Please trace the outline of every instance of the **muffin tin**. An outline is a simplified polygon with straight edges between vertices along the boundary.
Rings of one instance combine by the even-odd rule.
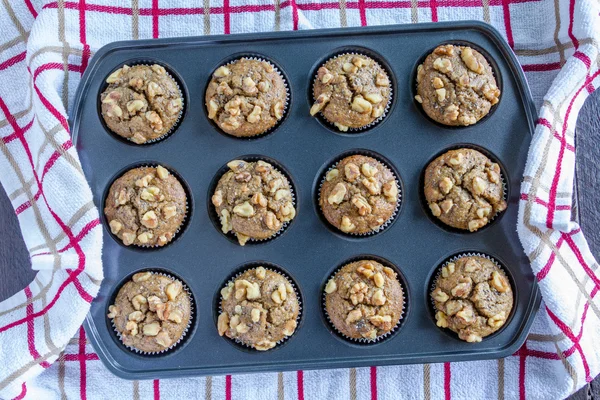
[[[105,278],[85,322],[86,331],[100,358],[112,372],[123,378],[142,379],[255,372],[488,359],[509,356],[523,344],[540,301],[537,285],[516,233],[519,187],[534,126],[535,111],[524,76],[513,53],[497,31],[480,21],[409,25],[119,42],[106,45],[95,54],[79,85],[72,111],[72,136],[98,208],[102,214],[104,194],[119,171],[141,164],[163,164],[182,178],[191,195],[186,228],[167,246],[155,250],[123,246],[104,225],[103,261]],[[214,176],[229,160],[252,154],[275,160],[286,169],[295,187],[297,215],[281,235],[268,241],[249,243],[243,247],[223,235],[214,223],[208,203]],[[294,335],[284,344],[266,352],[248,351],[217,335],[215,299],[224,281],[239,269],[260,262],[277,265],[293,277],[302,298],[303,317]],[[509,321],[500,331],[477,344],[465,343],[435,326],[429,295],[431,278],[450,255],[469,252],[489,254],[507,269],[515,294],[515,306]],[[423,169],[435,155],[458,144],[480,147],[500,162],[504,173],[509,206],[490,226],[475,233],[463,233],[439,228],[422,204],[420,179]],[[336,268],[361,254],[390,261],[401,273],[405,283],[407,307],[400,329],[386,340],[367,346],[341,339],[326,322],[322,309],[322,292],[329,275]],[[336,232],[323,220],[315,203],[322,174],[341,153],[356,149],[376,152],[390,161],[402,185],[402,205],[392,224],[377,235],[355,237]],[[159,269],[181,278],[192,292],[196,302],[194,323],[184,342],[161,355],[143,356],[129,350],[118,340],[106,315],[112,298],[126,277],[141,269]],[[440,43],[466,43],[485,54],[494,69],[503,96],[488,117],[471,127],[447,128],[428,119],[414,100],[416,65]],[[256,139],[238,139],[222,134],[206,116],[204,92],[213,70],[236,55],[259,55],[275,64],[286,75],[291,93],[286,117],[275,130]],[[119,139],[105,129],[97,106],[108,75],[123,64],[146,63],[159,63],[177,77],[184,95],[185,110],[176,131],[155,144],[138,146]],[[324,60],[343,51],[365,49],[389,66],[395,98],[385,119],[365,132],[339,133],[309,115],[314,72]]]

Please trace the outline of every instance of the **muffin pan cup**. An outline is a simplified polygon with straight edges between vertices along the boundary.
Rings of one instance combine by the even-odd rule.
[[[104,229],[103,265],[105,278],[84,325],[98,355],[110,370],[122,378],[145,379],[258,372],[476,360],[504,357],[514,353],[525,340],[540,298],[534,275],[515,232],[521,181],[536,116],[524,76],[512,51],[495,29],[477,21],[430,24],[164,39],[113,43],[99,50],[91,60],[78,89],[73,108],[71,132],[97,207],[103,209],[103,194],[118,172],[129,166],[151,160],[178,172],[188,182],[193,213],[188,213],[186,230],[167,246],[149,252],[121,245]],[[207,203],[213,178],[227,162],[247,153],[275,159],[289,171],[295,187],[297,216],[281,235],[257,245],[238,246],[213,226]],[[291,339],[269,352],[251,352],[232,345],[218,335],[214,318],[214,296],[228,277],[249,260],[260,260],[282,266],[293,278],[302,297],[302,321]],[[462,142],[480,146],[495,155],[504,167],[509,208],[487,228],[468,235],[439,229],[424,211],[420,197],[419,176],[429,160],[443,150]],[[436,327],[426,301],[432,272],[451,254],[477,252],[491,255],[505,266],[511,276],[516,299],[512,317],[500,332],[475,344],[460,341]],[[401,329],[376,345],[359,346],[332,334],[322,311],[322,284],[335,267],[362,253],[384,258],[400,268],[406,283],[406,299],[411,311],[403,317]],[[449,40],[472,43],[494,59],[495,73],[502,78],[503,95],[493,114],[473,126],[452,130],[442,128],[424,116],[413,101],[414,71],[423,52]],[[194,328],[189,331],[185,342],[163,355],[149,358],[128,350],[118,341],[106,316],[107,305],[121,281],[134,271],[161,267],[179,276],[193,292],[196,302]],[[365,149],[382,155],[394,165],[402,184],[402,207],[384,233],[361,238],[335,234],[319,217],[315,192],[323,171],[335,157],[352,149]],[[96,102],[108,73],[132,59],[150,59],[166,65],[179,77],[186,104],[185,116],[170,137],[151,146],[132,146],[115,138],[103,128]],[[222,134],[206,117],[204,98],[206,86],[215,67],[237,54],[260,54],[284,70],[292,99],[283,122],[271,133],[258,140],[239,140]],[[337,54],[340,48],[370,48],[388,63],[395,96],[385,120],[361,134],[338,135],[309,114],[314,71],[325,60]]]

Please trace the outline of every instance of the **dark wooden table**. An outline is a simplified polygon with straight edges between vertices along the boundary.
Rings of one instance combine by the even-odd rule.
[[[587,100],[579,117],[576,132],[577,154],[577,185],[579,189],[579,213],[582,227],[594,256],[598,259],[600,254],[600,228],[600,212],[597,206],[600,197],[596,194],[600,192],[600,169],[599,165],[600,157],[600,89]],[[0,302],[24,287],[34,279],[35,273],[30,268],[30,263],[27,250],[21,237],[17,219],[6,194],[0,188],[0,245],[0,298]],[[600,377],[589,385],[570,397],[577,400],[592,399],[600,400]]]

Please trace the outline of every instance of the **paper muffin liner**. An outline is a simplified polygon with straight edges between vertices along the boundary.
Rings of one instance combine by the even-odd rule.
[[[400,312],[400,318],[394,327],[389,331],[373,339],[363,338],[353,338],[346,335],[339,330],[331,320],[327,311],[326,302],[327,293],[325,291],[323,286],[322,295],[322,309],[329,326],[343,339],[355,344],[366,345],[370,345],[377,344],[394,336],[399,331],[405,320],[405,312],[407,309],[407,287],[403,280],[403,276],[395,265],[388,261],[382,258],[365,255],[366,256],[358,256],[346,261],[340,266],[335,269],[327,278],[326,283],[331,279],[332,279],[347,265],[357,261],[366,260],[374,261],[379,263],[394,270],[397,275],[396,279],[399,283],[402,289],[402,309]]]
[[[173,80],[178,90],[182,103],[181,109],[176,120],[168,131],[162,135],[154,139],[147,140],[146,142],[139,144],[132,141],[131,138],[125,138],[112,131],[105,122],[101,112],[102,120],[107,130],[117,137],[134,145],[139,146],[154,144],[165,139],[177,130],[180,124],[187,106],[184,95],[179,82],[179,78],[175,75],[171,73],[170,68],[158,62],[149,60],[142,60],[142,61],[123,64],[118,68],[121,68],[126,65],[130,67],[139,66],[143,66],[150,67],[155,64],[162,66],[165,70],[167,75]],[[102,93],[108,89],[109,83],[102,92]],[[110,73],[113,73],[115,70]]]
[[[504,273],[509,282],[513,295],[513,305],[507,318],[506,319],[504,324],[497,330],[486,336],[482,337],[482,341],[496,334],[505,328],[510,322],[514,311],[516,300],[516,293],[512,277],[508,270],[497,260],[493,257],[487,254],[479,252],[466,252],[453,255],[447,258],[437,267],[434,275],[430,280],[429,291],[427,294],[431,308],[432,316],[435,322],[435,314],[439,311],[443,311],[436,308],[434,300],[431,295],[435,289],[442,272],[442,268],[451,263],[455,263],[459,259],[466,257],[481,257],[490,261]],[[448,328],[441,328],[435,325],[440,330],[452,332],[458,340],[463,340],[458,338],[458,333]]]
[[[335,229],[336,232],[353,237],[368,237],[382,232],[389,227],[398,215],[402,202],[402,187],[399,176],[394,167],[379,154],[368,150],[357,149],[348,151],[341,154],[337,157],[332,165],[328,169],[324,171],[320,180],[317,195],[317,205],[323,219],[328,225]],[[395,208],[391,216],[381,225],[376,229],[369,232],[362,233],[344,232],[329,222],[325,216],[321,207],[321,195],[322,187],[326,179],[328,172],[336,168],[340,161],[352,155],[361,155],[373,158],[390,171],[394,177],[398,190],[398,197]]]
[[[508,190],[505,169],[503,165],[497,157],[484,148],[466,143],[456,145],[446,148],[435,156],[426,164],[421,173],[420,183],[420,194],[426,213],[434,223],[443,229],[460,234],[476,234],[491,226],[494,221],[505,213],[509,205]],[[488,217],[488,222],[482,227],[472,232],[467,229],[456,228],[446,224],[440,219],[432,214],[429,208],[429,204],[424,194],[425,182],[425,172],[429,165],[439,157],[450,151],[460,149],[468,149],[478,151],[490,160],[491,162],[499,165],[501,170],[500,177],[502,188],[502,199],[506,202],[506,207],[503,211],[497,212],[493,215]]]
[[[278,161],[271,159],[258,156],[243,156],[241,157],[235,158],[247,162],[252,162],[263,161],[270,164],[287,179],[291,195],[291,202],[294,207],[296,214],[292,220],[286,222],[282,222],[280,229],[269,237],[263,239],[249,238],[245,245],[249,242],[256,244],[263,243],[273,240],[280,236],[297,217],[298,213],[295,190],[293,182],[289,173],[285,171],[285,170]],[[220,219],[213,204],[209,200],[209,207],[213,220],[217,222],[216,225],[220,227]],[[209,198],[214,194],[219,181],[227,171],[214,181],[214,185],[211,185],[211,190]],[[234,231],[230,231],[224,235],[230,238],[239,244],[237,236]],[[219,232],[222,232],[219,227]]]
[[[358,50],[357,51],[345,52],[339,53],[321,63],[315,72],[312,87],[312,98],[313,104],[316,100],[317,96],[315,96],[314,90],[318,77],[317,72],[320,67],[325,65],[327,62],[346,55],[361,56],[369,58],[385,72],[388,78],[389,82],[388,86],[389,90],[389,98],[382,115],[370,123],[364,126],[356,128],[349,127],[347,131],[342,131],[331,121],[327,119],[321,111],[318,114],[320,117],[330,128],[338,133],[360,133],[365,131],[374,127],[384,120],[390,110],[394,96],[392,83],[393,75],[377,57]]]
[[[150,272],[153,274],[157,274],[168,278],[174,281],[179,281],[182,285],[182,289],[188,294],[190,301],[190,317],[186,327],[177,341],[167,348],[157,352],[148,352],[138,349],[135,347],[126,345],[123,341],[123,334],[117,330],[113,319],[111,319],[111,324],[112,328],[122,345],[127,349],[138,354],[151,356],[164,354],[172,350],[182,342],[186,337],[195,320],[194,297],[191,292],[191,291],[184,281],[168,273],[158,270],[149,269],[151,270],[146,270],[138,271],[135,273],[144,272]],[[131,281],[132,274],[129,280],[123,283],[116,293],[120,291],[125,283]],[[116,294],[115,299],[116,301]]]
[[[272,66],[274,70],[282,79],[286,93],[286,98],[284,104],[283,116],[270,128],[261,133],[250,136],[235,136],[224,131],[214,120],[210,119],[211,122],[224,134],[235,139],[250,140],[261,138],[275,131],[287,117],[290,100],[290,91],[287,78],[277,65],[273,62],[265,57],[253,54],[248,54],[246,55],[242,54],[219,66],[217,68],[230,65],[242,59],[246,59],[265,62]],[[212,75],[209,82],[212,81]]]
[[[134,247],[139,249],[150,250],[160,249],[169,245],[175,241],[180,233],[186,229],[189,222],[188,218],[190,211],[190,204],[189,200],[191,197],[191,192],[188,187],[186,181],[182,178],[178,172],[169,167],[166,167],[159,163],[144,163],[136,165],[128,167],[117,177],[113,179],[106,193],[103,205],[103,208],[105,206],[107,197],[113,184],[126,173],[134,169],[141,168],[157,168],[159,165],[168,170],[170,174],[174,176],[181,185],[186,195],[186,199],[185,203],[186,207],[186,211],[183,217],[182,221],[170,240],[162,246],[157,244],[153,245],[146,245],[133,243],[127,247]],[[124,246],[123,241],[116,235],[111,232],[109,227],[109,232],[115,239],[119,243]],[[105,219],[109,222],[104,213]]]
[[[298,290],[296,282],[281,268],[273,264],[265,262],[254,262],[247,264],[249,267],[241,269],[230,277],[223,286],[219,287],[218,315],[219,314],[223,313],[222,305],[223,299],[219,291],[231,283],[234,283],[236,279],[249,270],[255,269],[261,266],[267,270],[274,272],[284,277],[293,288],[298,304],[298,315],[296,319],[297,326],[291,336],[284,336],[284,338],[276,342],[276,345],[270,349],[264,350],[258,350],[250,344],[242,341],[237,338],[231,338],[225,335],[223,337],[247,349],[262,353],[276,349],[286,342],[298,331],[303,313],[302,302],[302,298]]]

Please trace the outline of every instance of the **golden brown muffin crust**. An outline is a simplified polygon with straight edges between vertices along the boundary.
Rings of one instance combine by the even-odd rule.
[[[432,214],[444,223],[452,227],[473,232],[488,224],[498,213],[506,209],[507,205],[504,199],[503,179],[499,165],[491,161],[484,155],[478,151],[471,149],[464,148],[449,151],[438,157],[427,166],[424,179],[424,194]]]
[[[287,99],[287,89],[283,78],[269,62],[242,58],[227,65],[221,66],[214,72],[206,92],[205,99],[209,119],[213,120],[224,132],[237,137],[250,137],[264,133],[276,125],[279,120],[283,118]]]
[[[514,298],[512,289],[505,272],[489,259],[479,256],[463,256],[443,267],[431,295],[435,303],[437,326],[444,328],[448,328],[457,333],[460,339],[470,342],[480,342],[485,337],[500,329],[505,323],[509,316],[513,306]]]
[[[469,47],[449,45],[443,45],[436,48],[417,69],[417,93],[416,100],[421,103],[426,114],[434,120],[443,124],[453,126],[465,126],[474,124],[489,113],[491,107],[499,102],[500,92],[497,86],[492,69],[486,59],[477,51]]]
[[[350,128],[363,128],[382,116],[391,98],[390,80],[386,72],[373,58],[363,55],[344,54],[329,60],[318,69],[317,76],[313,86],[313,93],[315,101],[309,113],[313,116],[319,112],[330,122],[334,124],[340,131],[346,131]]]
[[[145,65],[138,65],[131,67],[126,65],[111,74],[106,81],[109,85],[101,95],[101,105],[102,115],[109,129],[121,137],[126,138],[137,144],[142,144],[165,135],[175,124],[179,118],[183,105],[181,93],[172,77],[168,75],[162,66],[155,64],[151,66]]]
[[[159,274],[146,271],[135,274],[119,291],[116,297],[114,305],[110,305],[108,317],[112,318],[116,330],[121,333],[121,338],[124,344],[144,352],[159,352],[171,347],[183,336],[188,327],[191,316],[191,300],[180,281]]]
[[[211,200],[220,219],[223,233],[233,232],[242,246],[251,238],[259,240],[268,238],[274,235],[282,228],[284,223],[291,221],[297,214],[293,204],[291,186],[287,178],[283,174],[270,164],[264,161],[248,162],[241,160],[233,160],[226,165],[231,169],[220,178]]]
[[[398,323],[402,316],[404,303],[403,292],[395,271],[373,260],[360,260],[346,265],[329,280],[325,288],[325,303],[327,315],[332,323],[340,333],[349,338],[373,340],[391,331]]]
[[[375,231],[384,224],[393,216],[396,209],[399,195],[399,189],[395,177],[389,168],[372,157],[361,155],[352,155],[341,160],[336,166],[328,172],[320,190],[320,206],[324,216],[331,224],[345,233],[362,234]]]
[[[171,241],[184,222],[187,211],[186,194],[180,182],[162,166],[155,167],[141,167],[130,170],[113,182],[106,198],[104,212],[111,231],[116,236],[127,246],[133,244],[141,246],[162,246]]]
[[[218,331],[220,336],[225,336],[239,341],[250,347],[263,351],[274,347],[285,338],[290,336],[295,332],[300,307],[296,293],[291,284],[284,276],[261,266],[246,271],[225,286],[221,291],[221,312],[218,318]]]

